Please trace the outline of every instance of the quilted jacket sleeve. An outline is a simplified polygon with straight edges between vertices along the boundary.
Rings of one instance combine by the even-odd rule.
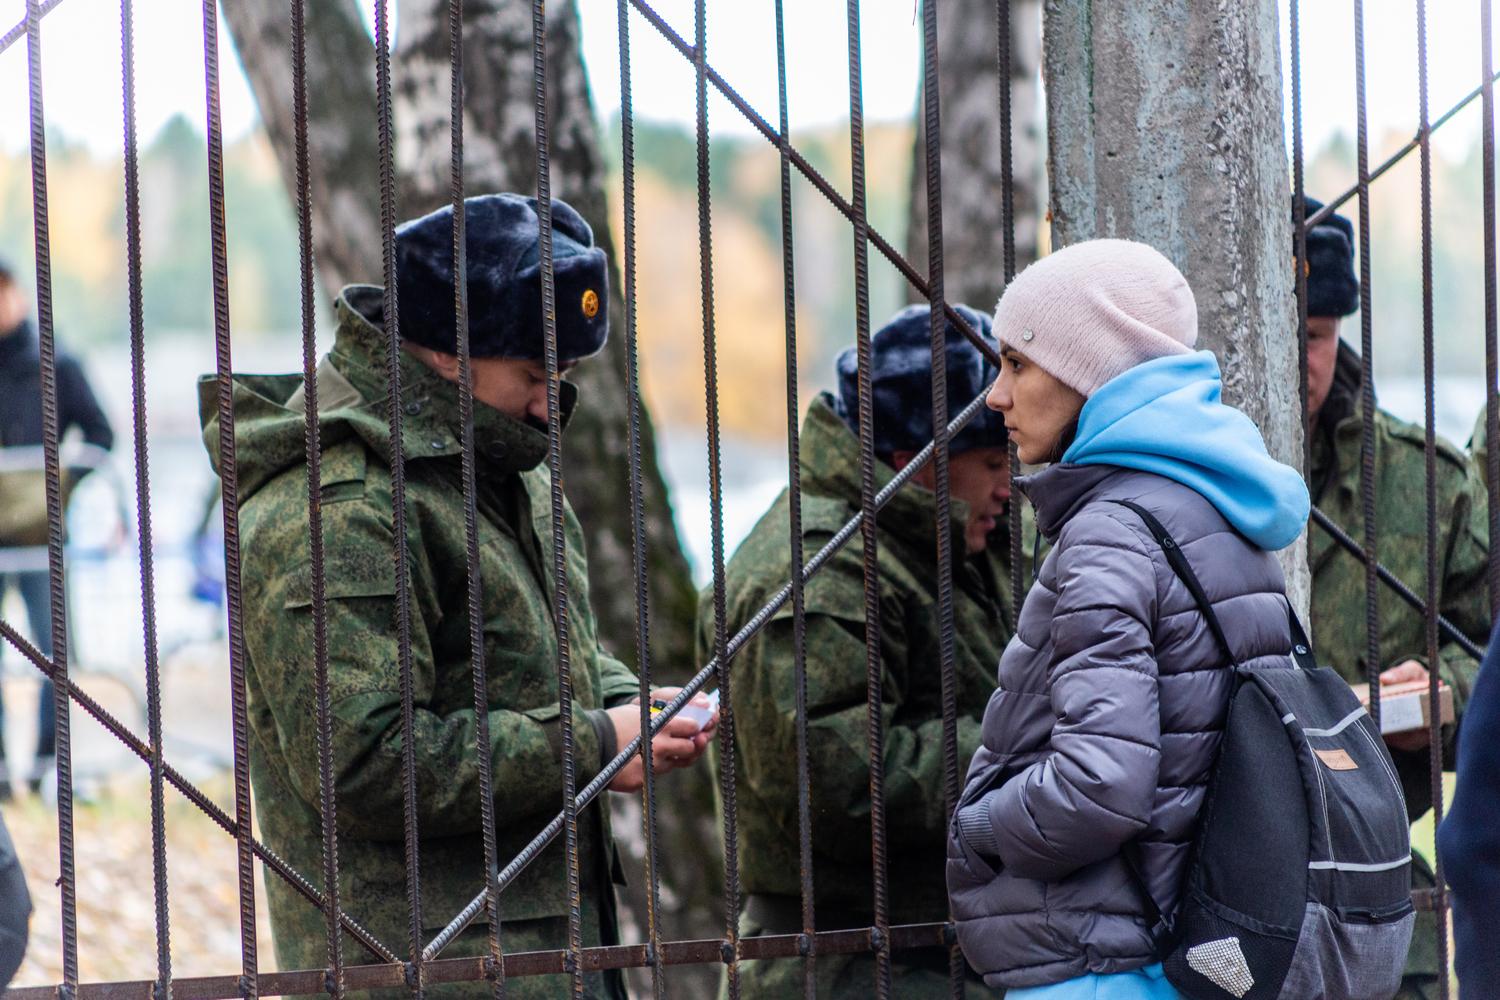
[[[1051,630],[1054,652],[1049,669],[1050,700],[1057,718],[1046,756],[962,812],[959,821],[967,841],[979,853],[997,857],[1006,870],[1021,877],[1053,881],[1114,855],[1145,827],[1152,809],[1160,765],[1160,720],[1156,661],[1152,638],[1158,595],[1156,563],[1141,536],[1108,513],[1083,511],[1062,530],[1056,554],[1058,594]]]

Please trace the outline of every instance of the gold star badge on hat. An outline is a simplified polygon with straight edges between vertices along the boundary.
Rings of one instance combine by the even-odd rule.
[[[581,306],[582,311],[585,317],[589,319],[593,318],[598,314],[600,303],[598,294],[594,290],[590,289],[584,292],[582,297]]]

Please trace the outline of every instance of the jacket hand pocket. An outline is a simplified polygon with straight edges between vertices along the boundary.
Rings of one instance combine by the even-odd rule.
[[[977,883],[984,884],[995,878],[1002,866],[997,856],[986,857],[976,850],[971,838],[966,837],[959,821],[959,815],[957,811],[950,822],[949,839],[949,862],[955,862]]]

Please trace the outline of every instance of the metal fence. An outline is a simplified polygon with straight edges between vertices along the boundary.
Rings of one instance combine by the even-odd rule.
[[[866,635],[878,634],[877,515],[888,499],[930,461],[935,471],[945,793],[950,812],[959,792],[951,548],[949,539],[948,440],[975,416],[983,399],[948,401],[944,374],[944,322],[952,323],[998,366],[999,358],[944,299],[937,4],[922,3],[928,270],[922,275],[867,217],[859,0],[848,0],[851,194],[846,198],[790,142],[782,0],[775,0],[779,121],[766,120],[712,67],[706,47],[706,0],[696,0],[693,39],[680,36],[646,0],[618,0],[625,226],[623,244],[632,515],[642,731],[657,732],[705,685],[716,684],[723,695],[719,748],[724,812],[724,922],[698,940],[663,941],[650,741],[637,738],[580,788],[570,703],[572,695],[548,156],[546,35],[542,2],[532,4],[538,195],[549,414],[551,557],[563,737],[564,808],[514,859],[497,856],[487,736],[463,212],[462,0],[449,3],[453,149],[450,152],[463,433],[469,636],[478,734],[486,884],[475,884],[473,900],[430,940],[423,936],[415,757],[411,738],[403,739],[407,941],[379,941],[350,914],[354,901],[339,898],[314,337],[304,0],[289,0],[296,129],[296,208],[301,243],[306,452],[322,843],[322,872],[299,873],[252,835],[216,0],[203,0],[204,68],[222,494],[234,737],[234,804],[231,816],[164,760],[146,437],[133,0],[119,0],[123,40],[125,236],[129,285],[134,457],[141,556],[148,731],[143,739],[107,712],[70,678],[42,75],[43,17],[62,1],[27,0],[25,18],[0,39],[0,52],[24,39],[29,66],[36,298],[42,357],[52,659],[45,658],[6,621],[0,634],[55,683],[63,983],[12,991],[17,1000],[148,997],[156,999],[329,993],[489,980],[498,996],[508,978],[566,972],[577,995],[586,970],[649,967],[655,995],[665,995],[664,966],[716,962],[727,967],[730,995],[737,995],[741,960],[800,957],[807,964],[806,995],[818,955],[874,953],[877,996],[890,996],[892,954],[916,947],[948,947],[954,996],[963,995],[963,963],[950,922],[891,926],[884,826],[882,668],[878,644],[867,643],[873,922],[866,928],[817,930],[808,756],[803,585],[857,534],[863,544]],[[1425,0],[1415,0],[1421,127],[1402,150],[1371,171],[1365,117],[1363,6],[1354,0],[1359,182],[1310,218],[1295,209],[1297,292],[1306,387],[1306,231],[1351,199],[1357,199],[1362,284],[1363,539],[1352,539],[1318,510],[1316,527],[1365,564],[1372,714],[1380,715],[1380,591],[1387,587],[1426,617],[1426,658],[1450,641],[1478,656],[1481,650],[1440,614],[1434,409],[1430,135],[1477,97],[1483,105],[1486,387],[1497,384],[1493,95],[1489,0],[1480,0],[1482,81],[1469,96],[1434,120],[1427,111]],[[661,714],[651,710],[637,349],[635,153],[629,20],[633,10],[693,65],[696,93],[696,172],[713,540],[713,655]],[[717,401],[707,102],[715,90],[779,153],[784,280],[792,577],[760,612],[731,636],[727,617]],[[1426,400],[1426,575],[1420,592],[1379,565],[1370,274],[1370,185],[1415,151],[1422,166],[1423,349]],[[793,282],[792,179],[795,173],[848,218],[854,246],[862,510],[817,553],[801,547],[795,287]],[[79,983],[70,719],[74,704],[95,717],[149,767],[158,975],[154,982]],[[795,631],[801,933],[741,938],[732,698],[734,656],[788,603]],[[934,440],[881,491],[872,442],[869,259],[873,247],[931,304]],[[239,974],[173,979],[166,882],[164,789],[171,784],[237,841],[240,944]],[[583,947],[578,818],[637,754],[644,762],[648,887],[646,942],[611,947]],[[391,60],[387,0],[374,0],[389,410],[402,734],[414,731],[399,329],[393,232],[397,217],[393,152]],[[498,913],[506,889],[549,843],[563,839],[571,895],[566,948],[546,952],[507,952]],[[327,928],[327,968],[260,974],[252,868],[257,859],[323,913]],[[1004,279],[1015,270],[1010,180],[1010,13],[1008,0],[997,0]],[[1304,192],[1298,0],[1290,0],[1293,190]],[[445,959],[445,947],[482,912],[489,919],[489,956]],[[1439,860],[1437,889],[1415,900],[1438,913],[1443,968],[1448,966],[1447,906]],[[1500,595],[1500,506],[1490,503],[1491,607]],[[1431,794],[1442,817],[1442,738],[1432,712]],[[1020,516],[1011,516],[1014,587],[1022,596]],[[1491,390],[1486,424],[1491,442],[1498,436],[1497,405]],[[1500,482],[1500,447],[1488,451],[1488,482]]]

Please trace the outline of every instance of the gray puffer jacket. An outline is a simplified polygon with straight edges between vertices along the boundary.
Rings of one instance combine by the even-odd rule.
[[[970,964],[993,986],[1047,985],[1085,974],[1122,972],[1158,961],[1146,901],[1121,852],[1134,851],[1140,873],[1163,913],[1177,907],[1199,810],[1225,719],[1232,676],[1199,610],[1137,514],[1112,500],[1131,500],[1155,515],[1179,544],[1215,609],[1237,660],[1244,666],[1283,664],[1291,648],[1283,575],[1273,555],[1245,540],[1198,492],[1161,476],[1104,465],[1056,465],[1018,482],[1037,510],[1038,526],[1053,545],[1020,614],[1017,633],[1000,660],[998,682],[983,719],[983,745],[973,760],[950,834],[946,875],[961,945]]]

